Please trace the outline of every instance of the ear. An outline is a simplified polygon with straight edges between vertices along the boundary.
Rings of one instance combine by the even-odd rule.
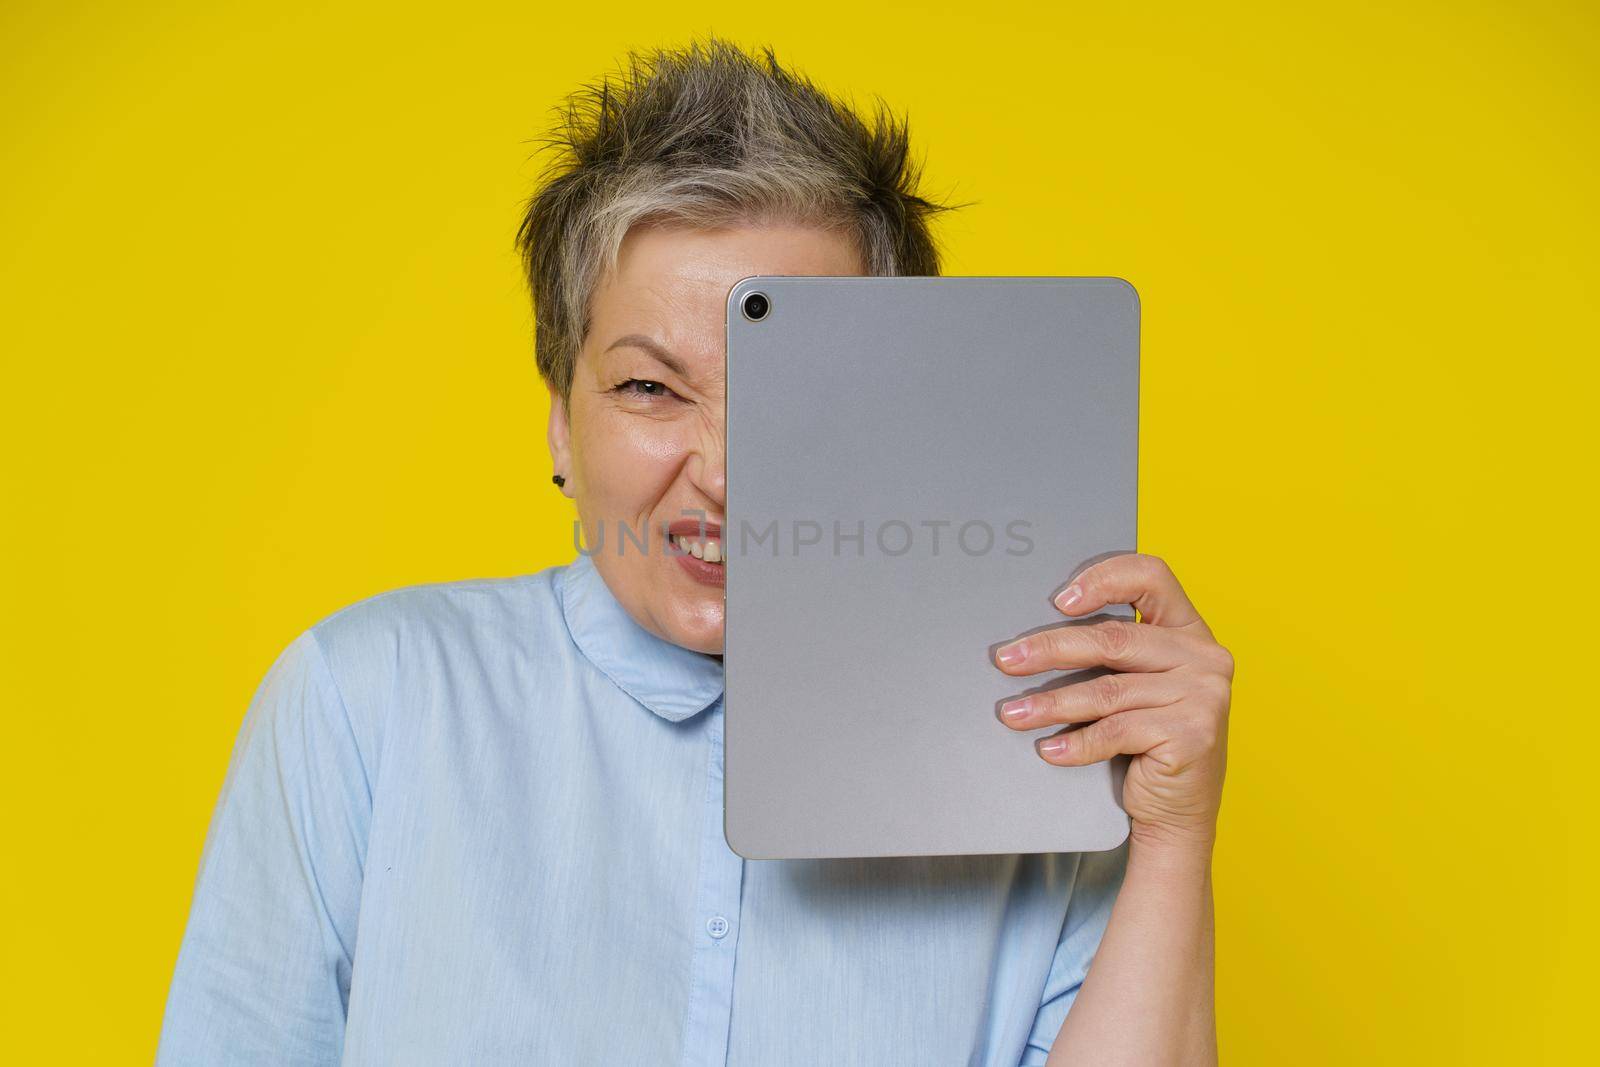
[[[567,482],[558,488],[562,494],[569,498],[574,497],[574,484],[571,458],[570,431],[567,403],[555,389],[548,387],[550,399],[547,439],[552,461],[552,473],[564,476]]]

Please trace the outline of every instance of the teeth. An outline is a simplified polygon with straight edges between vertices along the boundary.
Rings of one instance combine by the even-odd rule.
[[[672,543],[680,550],[706,562],[717,563],[723,562],[721,545],[719,540],[710,540],[702,541],[680,535],[672,535]]]

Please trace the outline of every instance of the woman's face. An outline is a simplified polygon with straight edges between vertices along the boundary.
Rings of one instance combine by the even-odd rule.
[[[725,304],[733,283],[751,275],[860,275],[866,271],[853,241],[844,233],[796,224],[754,223],[713,229],[654,223],[633,228],[621,244],[617,269],[593,294],[590,329],[577,359],[568,401],[552,394],[549,439],[555,471],[568,479],[563,491],[575,499],[587,550],[612,593],[636,621],[659,637],[696,651],[721,654],[724,622],[722,540],[725,500]],[[662,529],[686,540],[667,544]]]

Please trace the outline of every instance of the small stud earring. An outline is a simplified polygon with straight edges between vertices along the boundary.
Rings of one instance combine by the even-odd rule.
[[[558,487],[564,487],[565,483],[565,479],[563,475],[556,474],[552,476],[552,482]]]

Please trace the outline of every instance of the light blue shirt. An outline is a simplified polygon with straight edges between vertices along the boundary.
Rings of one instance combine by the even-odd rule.
[[[332,615],[294,640],[266,674],[243,722],[205,844],[161,1034],[158,1064],[555,1065],[734,1065],[738,1067],[1043,1064],[1100,941],[1125,866],[1126,846],[1107,853],[829,860],[741,860],[722,837],[722,661],[662,641],[631,620],[587,558],[527,577],[415,587],[377,596]]]

